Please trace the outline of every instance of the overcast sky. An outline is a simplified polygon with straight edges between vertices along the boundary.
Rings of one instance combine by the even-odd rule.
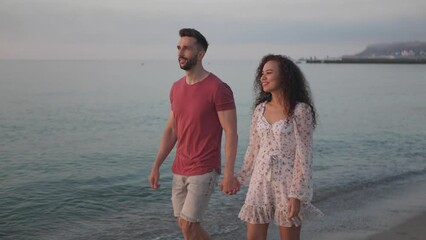
[[[206,57],[213,59],[257,59],[268,53],[286,54],[294,58],[305,57],[335,57],[361,52],[368,44],[410,41],[426,41],[426,0],[226,0],[0,0],[0,58],[87,59],[175,59],[178,39],[178,30],[183,27],[194,27],[204,34],[211,44]]]

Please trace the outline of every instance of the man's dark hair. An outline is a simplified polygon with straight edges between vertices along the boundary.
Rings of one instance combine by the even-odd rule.
[[[198,31],[194,29],[190,28],[184,28],[179,31],[180,38],[181,37],[192,37],[196,39],[199,46],[201,46],[204,51],[207,51],[208,45],[209,45],[205,37]]]

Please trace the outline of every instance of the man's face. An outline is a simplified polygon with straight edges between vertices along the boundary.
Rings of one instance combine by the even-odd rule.
[[[200,51],[199,50],[196,44],[196,39],[191,37],[181,37],[181,38],[177,46],[178,52],[178,60],[180,68],[187,71],[191,69],[197,64],[198,60],[198,55]]]

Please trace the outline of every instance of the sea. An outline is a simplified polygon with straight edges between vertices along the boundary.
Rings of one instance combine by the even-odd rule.
[[[0,60],[0,239],[8,240],[135,239],[183,239],[172,213],[171,201],[171,166],[175,154],[174,149],[161,166],[160,190],[152,190],[148,183],[148,177],[159,146],[162,133],[170,110],[169,95],[171,84],[185,74],[173,60]],[[333,207],[326,203],[337,196],[376,186],[391,186],[396,181],[409,181],[426,175],[426,64],[310,64],[298,64],[310,85],[320,121],[314,135],[314,205],[322,206],[326,215],[333,211]],[[237,154],[236,171],[240,168],[247,145],[253,99],[253,81],[259,60],[205,60],[205,68],[218,76],[232,88],[237,107],[239,141]],[[216,187],[203,225],[214,239],[245,239],[245,224],[236,217],[244,201],[246,188],[233,196],[224,195]]]

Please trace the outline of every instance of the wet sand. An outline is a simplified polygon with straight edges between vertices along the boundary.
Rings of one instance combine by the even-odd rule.
[[[377,184],[373,184],[342,194],[330,197],[314,204],[324,212],[325,216],[320,219],[314,219],[310,221],[306,221],[302,229],[302,240],[309,240],[325,239],[330,240],[379,240],[406,239],[410,240],[425,239],[426,233],[426,174],[412,174],[414,175]],[[280,239],[276,228],[271,228],[268,235],[268,239]]]
[[[426,239],[426,211],[422,213],[422,214],[408,220],[403,223],[391,228],[391,229],[385,231],[374,235],[367,238],[369,240],[399,240],[403,239],[410,240],[422,240]]]

